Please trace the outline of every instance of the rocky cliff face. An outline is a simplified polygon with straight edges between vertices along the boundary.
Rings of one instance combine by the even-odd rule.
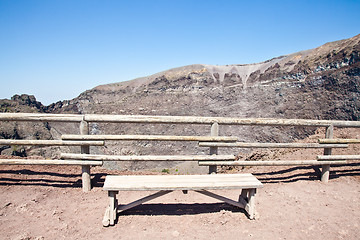
[[[151,114],[220,116],[267,117],[282,117],[323,118],[357,120],[359,116],[357,99],[358,95],[360,35],[352,38],[336,42],[328,43],[318,48],[275,58],[264,62],[255,64],[218,66],[206,65],[192,65],[174,69],[156,74],[151,76],[130,81],[99,86],[85,92],[75,99],[67,102],[67,106],[75,106],[82,113]],[[62,111],[61,108],[55,111]]]
[[[32,123],[10,122],[0,122],[0,138],[9,139],[51,139],[52,137],[50,130],[50,127],[48,123]],[[14,95],[10,100],[4,99],[0,100],[0,112],[19,112],[38,113],[42,113],[46,112],[46,107],[36,100],[35,96],[29,95],[24,94],[22,95]],[[29,148],[14,146],[13,147],[7,146],[0,146],[0,153],[7,154],[22,156],[27,156]]]
[[[116,114],[171,115],[254,117],[329,119],[359,120],[360,114],[359,88],[360,84],[360,34],[350,39],[329,43],[314,49],[279,57],[260,63],[253,64],[217,66],[209,65],[192,65],[169,70],[146,77],[124,82],[102,85],[84,92],[77,98],[67,102],[67,108],[77,109],[81,113]],[[239,137],[240,141],[270,141],[274,142],[291,141],[298,138],[302,138],[313,133],[315,129],[285,128],[264,127],[260,128],[223,126],[220,130],[222,135],[234,135]],[[209,126],[195,126],[191,127],[175,125],[156,125],[145,128],[141,125],[92,124],[92,130],[94,134],[107,134],[111,133],[120,134],[159,134],[208,135],[210,131]],[[174,152],[181,154],[207,153],[208,149],[198,150],[195,146],[190,144],[186,145],[174,143],[156,144],[152,142],[126,142],[119,145],[110,143],[106,151],[112,154],[168,154]],[[56,112],[61,112],[63,108],[57,108]]]
[[[360,76],[360,35],[348,39],[329,43],[317,48],[271,59],[261,63],[241,65],[234,65],[218,66],[197,64],[169,70],[146,77],[124,82],[102,85],[86,91],[76,98],[72,100],[56,103],[44,108],[37,108],[44,112],[61,113],[133,114],[152,115],[230,116],[235,117],[255,117],[331,119],[360,120],[360,100],[359,96]],[[220,129],[223,135],[229,134],[238,136],[241,141],[290,141],[296,138],[300,138],[312,133],[313,129],[307,130],[291,128],[284,129],[278,128],[224,127]],[[157,125],[147,128],[137,125],[92,124],[92,133],[97,134],[132,133],[169,134],[173,133],[191,135],[200,134],[205,135],[209,134],[209,128],[204,126],[185,127],[181,126],[167,126]],[[166,144],[156,148],[158,152],[154,152],[152,143],[136,142],[138,143],[124,143],[120,149],[115,145],[109,145],[106,151],[117,153],[143,153],[162,154],[169,153],[169,149],[183,153],[192,152],[194,147],[180,145],[176,146],[172,143]]]

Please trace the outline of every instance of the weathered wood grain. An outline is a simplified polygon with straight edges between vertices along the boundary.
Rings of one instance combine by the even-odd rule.
[[[329,181],[330,171],[330,164],[324,164],[323,166],[322,164],[321,180],[322,182],[326,183]],[[332,123],[330,126],[326,128],[325,138],[330,139],[332,139],[334,134],[334,126]],[[332,148],[324,148],[324,155],[331,155],[332,153]]]
[[[252,125],[275,126],[303,126],[324,127],[329,127],[332,123],[334,127],[360,127],[360,121],[351,121],[329,120],[318,120],[296,119],[283,119],[261,118],[247,118],[225,117],[206,117],[184,116],[166,116],[132,115],[105,115],[85,114],[85,121],[96,122],[108,122],[137,123],[156,123],[179,124],[212,124],[216,122],[221,125],[221,124],[228,125]]]
[[[360,160],[360,155],[321,155],[317,156],[317,158],[319,161],[323,162],[323,160],[327,161],[331,160],[332,161],[351,160]]]
[[[91,189],[91,169],[90,165],[82,165],[82,186],[83,192],[89,192]],[[84,121],[81,121],[80,124],[80,134],[85,135],[89,134],[89,126],[88,122]],[[82,156],[83,155],[88,155],[90,152],[90,146],[88,145],[82,145],[80,148]]]
[[[164,190],[198,190],[221,189],[230,189],[253,188],[260,188],[263,186],[259,180],[251,174],[217,174],[213,175],[150,175],[146,176],[142,175],[138,176],[123,176],[107,176],[104,185],[103,189],[108,191],[131,190],[155,190],[159,191]]]
[[[96,166],[100,166],[102,165],[102,161],[91,161],[83,160],[85,161],[77,160],[65,160],[67,159],[61,160],[53,160],[33,159],[0,159],[0,165],[85,165]]]
[[[288,160],[284,161],[199,161],[199,165],[202,166],[216,165],[223,166],[288,166],[307,165],[312,166],[316,165],[331,164],[346,164],[349,162],[345,161],[327,161],[307,160]]]
[[[50,114],[30,113],[0,113],[0,121],[35,121],[56,122],[81,122],[83,119],[83,115],[69,114]]]
[[[131,115],[111,115],[89,114],[82,115],[70,114],[50,114],[28,113],[0,113],[0,121],[45,121],[52,122],[50,121],[71,122],[80,122],[83,120],[90,122],[105,122],[138,123],[153,123],[176,124],[212,124],[216,122],[219,124],[232,125],[249,125],[272,126],[292,126],[327,127],[331,125],[335,127],[360,127],[360,121],[323,120],[297,119],[284,119],[262,118],[247,118],[225,117],[207,117],[185,116],[165,116]]]
[[[360,143],[360,139],[320,139],[317,141],[321,144],[355,144]]]
[[[349,146],[346,144],[330,144],[308,143],[252,143],[236,142],[232,143],[218,142],[199,142],[199,146],[202,147],[227,147],[248,148],[346,148]]]
[[[210,141],[233,142],[238,140],[238,138],[237,137],[227,136],[182,136],[160,135],[72,135],[66,134],[68,135],[63,135],[60,137],[64,140],[135,140],[158,141]]]
[[[211,125],[211,136],[215,137],[219,135],[219,124],[216,122]],[[218,147],[216,147],[212,146],[211,148],[210,146],[209,153],[211,155],[218,155]],[[217,173],[217,166],[209,166],[209,174],[213,174]]]
[[[25,140],[5,139],[0,139],[0,145],[22,145],[41,146],[78,146],[87,145],[98,146],[102,146],[104,145],[104,141],[75,141],[55,140]]]
[[[235,160],[235,155],[153,155],[155,156],[149,155],[103,155],[81,154],[65,153],[61,153],[61,159],[87,160],[91,160],[112,161],[202,161],[207,160],[218,161]]]

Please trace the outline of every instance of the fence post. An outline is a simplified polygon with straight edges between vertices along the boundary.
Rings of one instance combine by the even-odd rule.
[[[211,136],[219,136],[219,124],[216,122],[214,122],[211,126]],[[213,154],[217,155],[218,153],[218,147],[210,147],[210,155],[215,155]],[[209,166],[209,174],[216,173],[217,171],[217,166],[215,165],[213,166]]]
[[[321,181],[325,183],[327,183],[329,179],[330,171],[330,164],[325,164],[327,165],[322,165]],[[332,123],[331,125],[326,128],[325,138],[330,139],[334,138],[333,137],[333,134],[334,128]],[[324,148],[324,155],[331,155],[332,153],[332,148]]]
[[[82,165],[82,184],[83,192],[87,192],[91,190],[91,185],[90,166],[88,165]],[[84,119],[80,124],[80,134],[83,135],[88,135],[89,133],[89,124]],[[81,146],[81,154],[89,154],[90,152],[90,146],[88,145],[84,145],[86,146]]]

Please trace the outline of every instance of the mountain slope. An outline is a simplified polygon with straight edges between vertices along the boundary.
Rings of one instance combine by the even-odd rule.
[[[66,106],[85,113],[134,114],[209,115],[221,115],[253,117],[302,117],[315,118],[358,119],[358,113],[357,102],[352,100],[357,97],[359,70],[360,34],[350,39],[329,43],[317,48],[272,59],[261,63],[241,65],[235,65],[217,66],[196,64],[173,69],[131,81],[102,85],[82,93],[79,97],[68,102]],[[67,109],[55,104],[52,109],[53,112],[63,112]],[[332,104],[339,98],[343,99],[347,104]],[[351,109],[347,108],[350,100],[356,105]],[[313,109],[312,113],[303,115],[305,109]],[[270,112],[269,105],[274,106]],[[332,114],[335,110],[336,115]]]
[[[132,114],[153,115],[173,115],[255,117],[330,119],[359,120],[360,116],[360,34],[352,38],[325,44],[317,48],[274,58],[264,62],[252,64],[218,66],[201,64],[191,65],[172,69],[149,76],[125,82],[102,85],[86,91],[73,100],[55,103],[46,108],[46,112],[60,113]],[[297,138],[301,138],[313,133],[314,129],[306,129],[286,128],[286,132],[281,128],[221,127],[221,135],[237,135],[241,141],[291,141]],[[210,131],[209,126],[196,126],[190,127],[157,125],[147,128],[136,125],[92,124],[93,134],[115,134],[132,133],[202,135],[208,135]],[[195,153],[194,147],[170,144],[158,146],[156,152],[149,147],[152,143],[129,143],[122,144],[121,150],[115,143],[108,146],[107,151],[120,154],[128,153],[157,154],[167,154],[169,150],[183,154],[190,153]],[[58,125],[50,124],[59,133],[65,130]]]

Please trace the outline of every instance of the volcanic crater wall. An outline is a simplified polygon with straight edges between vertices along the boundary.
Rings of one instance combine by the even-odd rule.
[[[102,85],[86,91],[74,99],[56,103],[46,107],[30,101],[23,101],[21,97],[10,100],[2,100],[1,111],[32,111],[54,113],[78,113],[148,115],[197,116],[240,117],[249,118],[293,118],[359,120],[360,108],[359,88],[360,84],[360,34],[352,38],[326,44],[318,48],[275,58],[264,62],[255,64],[218,66],[197,64],[173,69],[131,81]],[[312,128],[228,126],[220,126],[221,135],[231,135],[239,137],[239,141],[278,142],[293,141],[311,134],[316,130]],[[100,124],[92,123],[91,128],[92,134],[143,134],[210,135],[210,126],[160,125],[147,126],[136,124]],[[200,149],[193,145],[180,143],[124,142],[120,144],[110,143],[106,149],[94,148],[95,153],[105,152],[112,154],[166,154],[170,152],[185,154],[205,154],[209,149]],[[66,126],[60,123],[50,123],[45,125],[41,136],[47,139],[58,138],[63,132],[78,133],[78,126]],[[5,134],[15,128],[7,126],[1,129],[3,138],[31,138],[40,133],[19,134],[18,129],[18,136]],[[16,109],[8,106],[12,104],[29,107]]]

